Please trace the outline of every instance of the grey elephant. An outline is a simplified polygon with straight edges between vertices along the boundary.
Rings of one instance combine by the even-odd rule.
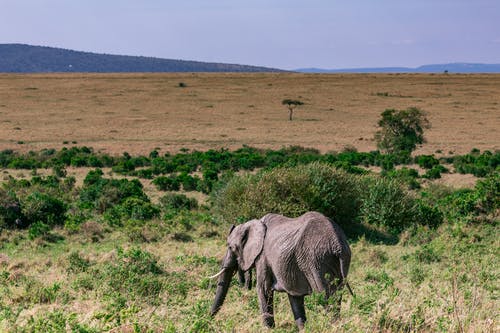
[[[335,294],[337,298],[333,310],[338,314],[340,310],[341,296],[335,292],[345,285],[352,292],[346,280],[351,258],[351,252],[345,235],[339,226],[330,219],[318,212],[309,212],[297,218],[290,218],[276,214],[267,214],[263,218],[252,220],[240,225],[232,227],[227,239],[228,247],[222,263],[222,270],[211,278],[218,277],[216,295],[210,312],[214,316],[221,307],[227,294],[233,274],[239,270],[247,272],[254,268],[256,272],[256,286],[264,326],[274,327],[273,302],[273,292],[278,291],[287,293],[296,324],[302,330],[306,321],[304,305],[304,296],[316,292],[325,292],[327,299]]]

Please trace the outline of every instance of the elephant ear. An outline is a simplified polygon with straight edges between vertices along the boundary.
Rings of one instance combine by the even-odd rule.
[[[249,270],[254,263],[258,255],[262,252],[266,229],[263,223],[259,220],[254,220],[247,223],[248,225],[243,234],[242,241],[242,254],[240,258],[240,267],[245,271]]]

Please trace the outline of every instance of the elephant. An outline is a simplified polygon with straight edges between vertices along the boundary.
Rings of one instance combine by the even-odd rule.
[[[351,260],[351,251],[345,235],[341,228],[329,218],[318,212],[308,212],[298,218],[290,218],[276,214],[268,214],[260,219],[255,219],[231,228],[227,240],[227,250],[222,262],[222,270],[211,278],[218,278],[216,293],[211,309],[211,315],[215,316],[222,306],[228,291],[233,274],[237,271],[248,272],[255,268],[256,286],[263,324],[268,327],[274,327],[273,300],[274,291],[287,293],[296,324],[299,329],[303,329],[306,319],[303,297],[314,292],[324,292],[327,298],[336,297],[333,308],[337,316],[340,312],[341,296],[337,291],[346,286],[352,295],[352,291],[346,280]]]

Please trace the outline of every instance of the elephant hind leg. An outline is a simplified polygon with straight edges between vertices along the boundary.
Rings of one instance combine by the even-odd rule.
[[[343,281],[335,276],[328,276],[327,274],[326,279],[327,283],[326,288],[326,297],[328,301],[326,306],[328,311],[332,313],[335,320],[339,318],[340,314],[342,298],[342,293]]]
[[[289,294],[288,295],[288,296],[294,317],[296,323],[300,331],[301,330],[302,330],[307,319],[306,318],[305,310],[304,305],[304,296],[293,296]]]

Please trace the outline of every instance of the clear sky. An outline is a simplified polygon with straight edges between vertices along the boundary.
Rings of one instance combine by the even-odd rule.
[[[57,47],[102,53],[151,56],[164,58],[258,65],[288,69],[310,67],[337,68],[397,66],[413,67],[433,63],[467,62],[500,63],[500,0],[0,0],[0,43],[21,43]]]

